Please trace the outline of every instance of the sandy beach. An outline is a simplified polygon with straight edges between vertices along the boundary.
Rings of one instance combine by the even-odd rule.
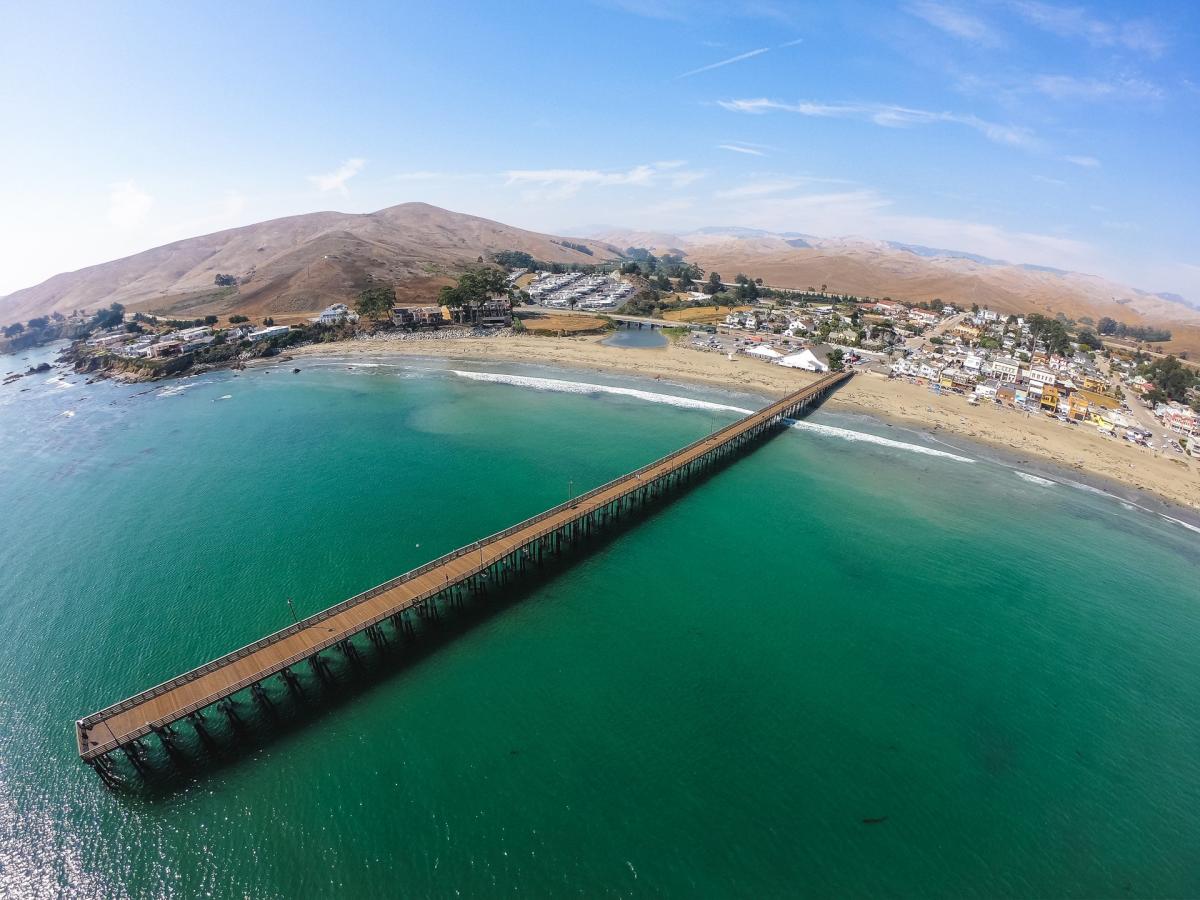
[[[1047,417],[989,405],[971,407],[962,396],[933,394],[925,387],[873,374],[859,374],[826,402],[829,409],[866,413],[945,437],[956,435],[999,448],[1012,455],[1045,461],[1141,491],[1186,508],[1200,511],[1200,464],[1180,454],[1164,454],[1102,435],[1089,425],[1069,426]],[[469,360],[498,360],[620,373],[655,380],[689,382],[775,397],[794,390],[816,377],[810,374],[743,357],[730,360],[723,354],[699,351],[673,344],[659,348],[621,348],[603,345],[603,336],[557,337],[511,335],[460,339],[410,338],[389,335],[354,341],[307,346],[291,352],[293,357],[395,354]]]

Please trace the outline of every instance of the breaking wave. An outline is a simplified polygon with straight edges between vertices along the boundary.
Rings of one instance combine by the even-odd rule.
[[[608,394],[631,397],[645,401],[675,406],[680,408],[728,411],[746,415],[754,411],[735,406],[629,388],[537,377],[456,370],[451,370],[455,375],[475,381],[506,384],[538,390],[576,394]]]
[[[1043,486],[1050,486],[1058,483],[1052,480],[1042,477],[1018,470],[1013,470],[1015,475],[1025,481]]]
[[[212,384],[213,382],[208,380],[198,381],[190,381],[189,381],[165,387],[155,392],[155,396],[161,398],[176,396],[180,395],[191,388],[200,385]]]
[[[1064,482],[1071,487],[1089,493],[1105,497],[1117,501],[1126,509],[1135,509],[1149,514],[1194,532],[1200,533],[1200,527],[1162,512],[1151,509],[1115,494],[1097,487],[1080,482],[1068,480]]]
[[[971,463],[974,459],[945,451],[898,441],[871,434],[808,421],[793,421],[791,428],[818,433],[836,437],[849,441],[873,444],[925,455],[951,459],[956,461]]]
[[[751,414],[753,410],[731,405],[630,388],[519,375],[452,370],[455,375],[475,381],[506,384],[538,390],[577,394],[608,394],[630,397],[644,401],[675,406],[679,408],[724,411],[745,415]],[[947,458],[962,462],[974,462],[969,457],[838,427],[804,421],[794,421],[790,424],[795,429],[861,443],[868,443],[925,455]]]

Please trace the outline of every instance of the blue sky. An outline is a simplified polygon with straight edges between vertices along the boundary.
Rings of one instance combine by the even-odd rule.
[[[900,240],[1091,272],[1200,300],[1200,16],[1197,4],[1044,3],[1037,0],[818,4],[665,0],[478,4],[438,3],[34,4],[0,3],[0,122],[0,295],[49,276],[188,236],[274,217],[323,209],[363,212],[414,199],[549,232],[605,222],[646,231],[729,225]]]

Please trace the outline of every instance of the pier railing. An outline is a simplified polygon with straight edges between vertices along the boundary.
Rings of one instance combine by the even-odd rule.
[[[636,490],[648,485],[639,477],[709,444],[719,446],[727,439],[746,430],[751,420],[783,417],[796,407],[832,388],[848,377],[848,373],[832,373],[808,385],[800,391],[727,425],[660,458],[480,540],[458,548],[388,581],[371,588],[178,676],[78,720],[76,729],[81,731],[183,685],[187,684],[273,644],[314,626],[336,615],[468,554],[479,553],[491,545],[584,503],[594,497],[625,484]],[[189,714],[317,653],[344,639],[343,635],[335,635],[261,671],[223,688],[220,694],[194,702],[172,713],[170,722]],[[120,741],[113,740],[92,748],[87,755],[96,757],[120,746]],[[438,592],[440,587],[411,598],[410,606]],[[152,729],[169,721],[165,719],[148,725]],[[487,567],[481,562],[479,571]]]

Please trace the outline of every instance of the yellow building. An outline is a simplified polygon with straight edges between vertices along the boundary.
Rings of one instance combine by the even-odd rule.
[[[1083,396],[1083,392],[1076,392],[1071,394],[1068,401],[1069,405],[1068,412],[1069,417],[1077,421],[1087,421],[1090,405],[1086,396]]]
[[[1055,385],[1047,385],[1043,386],[1040,404],[1041,408],[1053,411],[1057,411],[1060,398],[1059,388]]]
[[[1105,409],[1116,409],[1119,405],[1119,401],[1110,395],[1088,389],[1076,392],[1089,402],[1090,407],[1097,407]]]

